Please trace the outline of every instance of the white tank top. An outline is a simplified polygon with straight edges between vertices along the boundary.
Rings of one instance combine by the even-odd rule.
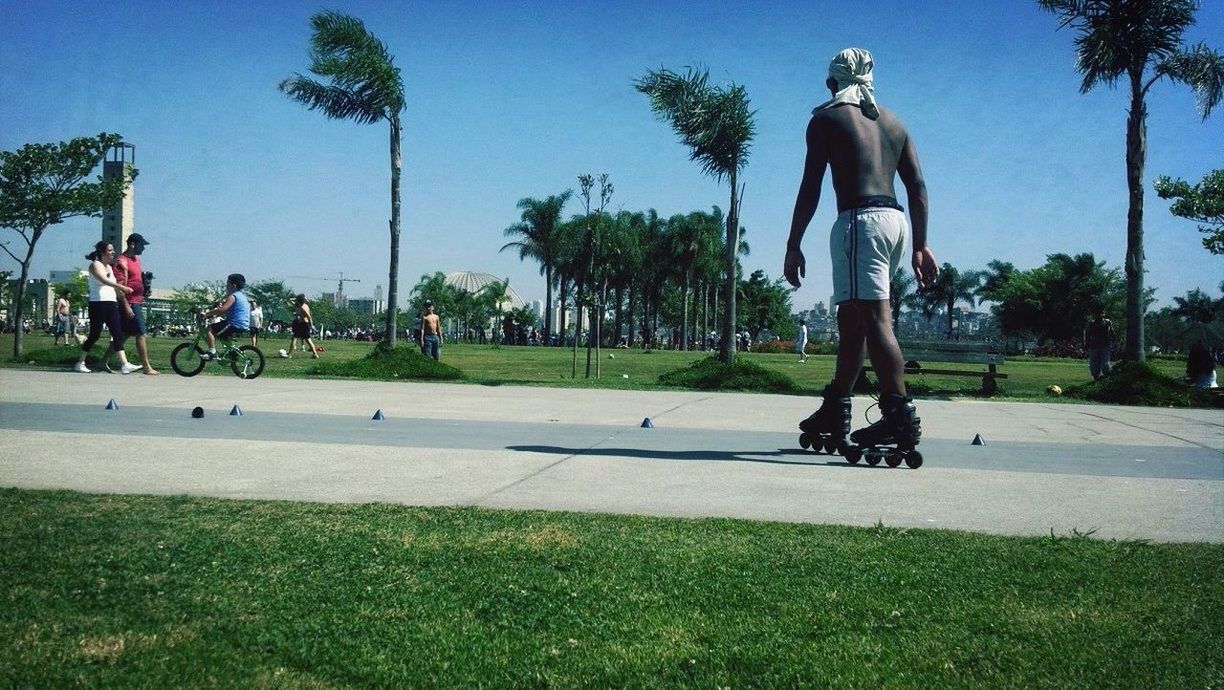
[[[94,302],[117,302],[116,290],[112,286],[103,284],[96,278],[91,263],[91,270],[88,271],[89,301]],[[114,278],[111,267],[98,261],[94,261],[101,267],[101,271],[106,278],[113,282]]]

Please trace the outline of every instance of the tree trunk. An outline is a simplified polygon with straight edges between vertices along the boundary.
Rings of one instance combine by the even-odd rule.
[[[737,160],[733,160],[729,176],[731,193],[727,224],[726,264],[727,276],[724,295],[724,313],[722,341],[720,351],[720,359],[727,364],[734,364],[736,359],[736,347],[733,333],[736,321],[736,260],[739,237],[738,226],[737,185]]]
[[[616,300],[614,330],[614,340],[613,347],[619,344],[620,336],[624,322],[624,286],[618,285],[615,290]]]
[[[23,322],[25,317],[24,303],[27,285],[29,267],[33,252],[33,244],[31,244],[25,261],[21,263],[20,278],[17,285],[15,303],[11,306],[14,317],[13,324],[14,328],[13,357],[18,357],[23,354],[24,328]]]
[[[1127,179],[1129,194],[1125,272],[1127,278],[1126,311],[1126,358],[1132,361],[1141,362],[1145,360],[1144,334],[1144,262],[1143,239],[1143,204],[1144,196],[1143,181],[1146,153],[1146,107],[1141,89],[1141,73],[1131,72],[1132,100],[1127,123]]]
[[[552,333],[552,297],[553,273],[551,265],[545,265],[546,286],[544,344],[547,345],[551,339]]]
[[[564,335],[568,321],[567,312],[568,294],[567,296],[568,281],[568,277],[563,274],[558,277],[558,297],[559,303],[558,326],[558,346],[564,346]]]
[[[390,258],[385,328],[386,332],[384,341],[389,348],[394,348],[397,341],[397,329],[396,322],[398,287],[401,201],[400,196],[400,179],[402,163],[401,156],[401,125],[398,112],[390,117],[391,198],[390,243]]]
[[[636,292],[631,284],[628,288],[628,295],[626,312],[628,337],[626,342],[629,349],[632,349],[633,343],[636,337],[634,312]]]
[[[688,351],[689,324],[690,276],[691,268],[685,272],[682,290],[682,324],[680,348],[684,351]]]

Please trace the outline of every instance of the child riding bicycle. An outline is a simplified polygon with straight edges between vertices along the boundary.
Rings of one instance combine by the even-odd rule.
[[[238,333],[246,334],[249,330],[250,320],[250,308],[248,298],[243,291],[246,281],[242,274],[235,273],[228,276],[226,282],[226,297],[212,308],[201,313],[203,317],[225,316],[222,320],[210,324],[205,332],[209,350],[199,356],[205,360],[217,359],[216,340],[218,336],[228,340]]]

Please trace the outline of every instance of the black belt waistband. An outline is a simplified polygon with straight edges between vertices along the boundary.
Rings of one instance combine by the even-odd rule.
[[[899,204],[895,198],[887,195],[871,195],[857,198],[844,210],[851,210],[877,208],[889,208],[904,212],[904,207]]]

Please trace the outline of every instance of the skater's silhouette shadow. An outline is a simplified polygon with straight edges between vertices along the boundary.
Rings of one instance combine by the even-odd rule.
[[[509,445],[506,449],[516,451],[554,454],[570,456],[578,455],[589,456],[624,457],[672,461],[702,461],[747,462],[782,465],[812,466],[833,465],[853,467],[844,462],[821,462],[820,460],[831,456],[814,455],[810,452],[799,449],[779,449],[771,451],[664,450],[654,449],[597,447],[599,448],[575,448],[541,445]],[[812,461],[784,459],[788,456],[802,456],[811,457]]]

